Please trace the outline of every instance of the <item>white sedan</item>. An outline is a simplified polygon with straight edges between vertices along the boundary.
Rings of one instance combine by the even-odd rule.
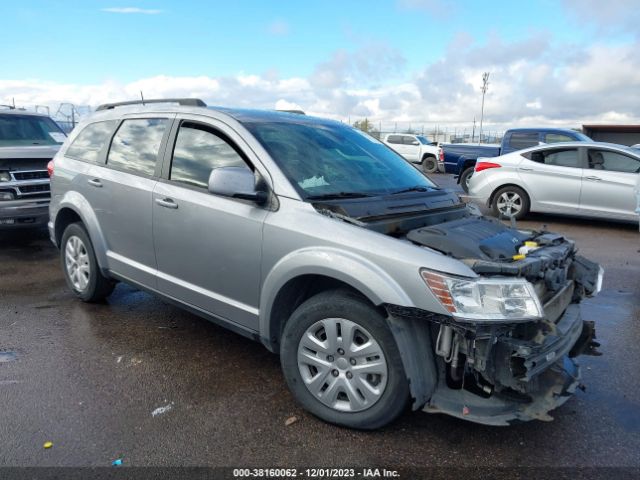
[[[595,142],[572,142],[539,146],[492,158],[479,158],[469,184],[470,200],[490,207],[496,216],[522,218],[530,211],[566,214],[622,220],[638,221],[635,190],[640,170],[640,151],[620,145]]]

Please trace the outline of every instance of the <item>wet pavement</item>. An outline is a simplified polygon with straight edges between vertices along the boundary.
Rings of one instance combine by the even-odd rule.
[[[123,465],[273,466],[348,465],[404,467],[415,466],[640,466],[640,235],[633,225],[537,215],[519,225],[536,228],[544,225],[576,240],[583,255],[601,263],[606,269],[603,293],[583,303],[583,317],[596,321],[603,357],[581,357],[585,388],[554,413],[553,423],[531,422],[510,427],[484,427],[441,415],[408,412],[392,425],[378,432],[359,432],[328,425],[305,413],[288,394],[276,357],[261,346],[121,283],[105,304],[86,305],[75,299],[64,284],[58,257],[45,232],[0,233],[0,465],[108,466],[115,458],[123,458]],[[437,174],[436,181],[449,186],[451,179]],[[294,415],[299,420],[286,427],[285,421]],[[51,449],[42,448],[45,441],[54,442]]]

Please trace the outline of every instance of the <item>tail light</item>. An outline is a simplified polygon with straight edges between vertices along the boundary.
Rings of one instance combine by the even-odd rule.
[[[54,161],[52,160],[48,162],[47,167],[48,176],[51,177],[53,176],[54,170]]]
[[[441,148],[439,150],[439,156],[438,158],[440,162],[444,162],[444,150],[445,149]]]
[[[501,166],[500,164],[491,162],[487,162],[481,161],[483,162],[477,162],[475,166],[475,172],[481,172],[481,171],[493,168],[500,168]]]

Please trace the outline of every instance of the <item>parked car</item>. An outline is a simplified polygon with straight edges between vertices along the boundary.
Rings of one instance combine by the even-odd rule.
[[[67,136],[54,121],[46,115],[12,108],[0,111],[0,229],[43,226],[47,224],[50,192],[47,164],[54,156]]]
[[[406,159],[415,164],[419,164],[425,173],[435,173],[439,171],[444,171],[443,164],[444,156],[442,148],[434,144],[422,135],[406,134],[386,134],[381,137],[382,141]]]
[[[479,159],[469,185],[470,200],[490,207],[495,215],[523,217],[530,211],[556,213],[623,220],[637,221],[636,202],[634,191],[640,171],[640,151],[625,146],[598,142],[574,142],[536,147],[489,159]]]
[[[468,183],[473,173],[476,160],[480,157],[484,158],[501,156],[512,152],[544,144],[551,144],[560,142],[583,141],[592,141],[589,137],[579,132],[570,129],[550,128],[515,128],[506,131],[500,145],[456,144],[443,144],[445,172],[458,175],[458,181],[465,192],[468,192]]]
[[[297,402],[324,421],[355,428],[374,429],[393,421],[411,400],[412,408],[444,413],[481,423],[503,426],[514,421],[549,418],[548,412],[566,401],[579,383],[580,371],[573,357],[594,351],[594,326],[580,317],[579,301],[600,291],[603,269],[578,254],[573,242],[550,232],[512,230],[496,220],[485,218],[450,191],[441,189],[383,143],[339,122],[290,113],[205,107],[200,100],[178,99],[172,105],[146,100],[144,105],[107,104],[76,128],[52,163],[51,239],[60,249],[63,272],[69,287],[82,301],[98,301],[111,294],[116,281],[125,281],[250,338],[279,354],[285,379]],[[526,242],[537,242],[526,257],[514,256]]]

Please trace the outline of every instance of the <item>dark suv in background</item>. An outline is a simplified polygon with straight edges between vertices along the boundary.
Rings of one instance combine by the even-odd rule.
[[[66,138],[65,132],[47,115],[12,108],[0,111],[0,229],[46,225],[48,218],[48,208],[50,196],[49,176],[47,170],[47,164],[54,156]]]

